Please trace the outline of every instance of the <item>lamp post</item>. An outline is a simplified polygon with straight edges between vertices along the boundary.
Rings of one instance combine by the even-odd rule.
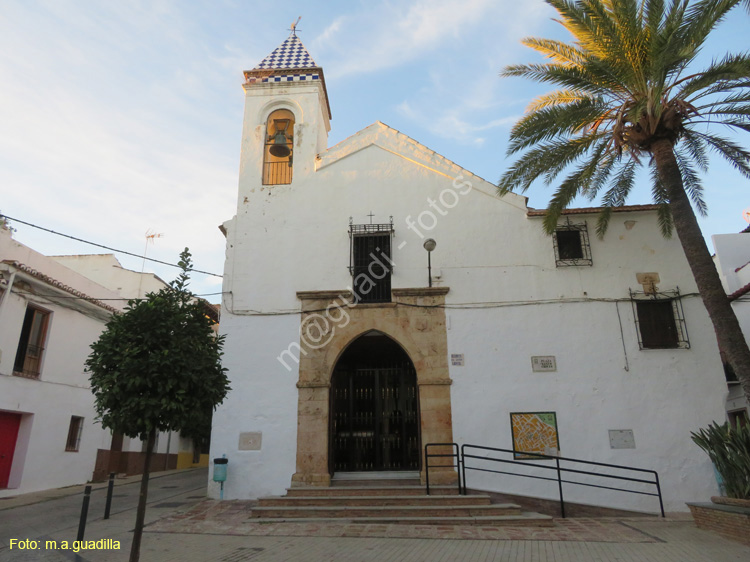
[[[436,242],[433,238],[429,238],[424,242],[423,246],[428,253],[428,271],[429,287],[432,287],[431,268],[431,253],[436,247]]]

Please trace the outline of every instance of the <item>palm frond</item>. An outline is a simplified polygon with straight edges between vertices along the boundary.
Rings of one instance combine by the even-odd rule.
[[[693,131],[692,134],[701,138],[707,145],[724,158],[727,162],[744,176],[750,180],[750,152],[734,142],[716,135],[712,134]]]
[[[657,212],[657,218],[661,233],[666,238],[671,238],[673,230],[673,222],[671,212],[669,209],[669,199],[667,190],[660,178],[658,171],[653,161],[650,168],[652,179],[652,197],[654,202],[659,206]]]
[[[690,131],[686,131],[681,139],[681,142],[692,160],[703,172],[707,172],[709,163],[708,157],[706,153],[706,144],[704,140],[696,136]]]
[[[578,153],[573,158],[571,153],[571,157],[555,161],[551,159],[546,159],[539,162],[546,167],[540,175],[547,186],[552,184],[559,174],[576,161],[584,157],[588,158],[591,153],[595,154],[601,159],[603,154],[612,155],[616,155],[615,151],[611,150],[611,144],[606,134],[598,133],[570,139],[577,145],[586,145],[586,149]]]
[[[690,39],[683,42],[686,48],[692,47],[693,53],[691,59],[695,56],[711,31],[720,23],[729,11],[739,4],[741,0],[701,0],[690,5],[685,13],[681,29],[684,39]]]
[[[548,107],[526,115],[520,119],[512,129],[510,135],[510,143],[507,150],[508,154],[512,154],[527,147],[554,137],[571,135],[579,132],[588,124],[600,118],[606,107],[594,100],[587,98],[571,104]]]
[[[557,90],[540,96],[531,102],[526,109],[527,114],[547,107],[561,105],[570,104],[581,101],[585,99],[590,99],[590,96],[585,92],[573,90]]]
[[[613,97],[622,90],[622,85],[606,73],[599,73],[599,69],[604,65],[600,63],[590,63],[583,67],[570,67],[558,64],[545,63],[535,64],[509,65],[499,74],[504,77],[522,77],[531,79],[538,82],[554,84],[569,89],[586,91],[593,95]]]
[[[624,205],[627,198],[635,183],[635,174],[637,165],[635,161],[631,160],[623,165],[614,175],[615,179],[611,186],[602,199],[603,211],[598,217],[595,230],[598,238],[602,239],[607,231],[612,213],[612,208]]]
[[[673,93],[674,97],[685,100],[689,100],[691,95],[695,94],[706,88],[714,88],[718,83],[727,88],[731,88],[732,81],[739,81],[745,84],[750,73],[750,54],[727,54],[723,59],[713,62],[703,71],[685,78],[683,82],[674,84],[680,86],[677,91]]]
[[[703,187],[700,178],[693,167],[690,162],[691,159],[689,155],[687,156],[680,150],[676,150],[675,154],[682,178],[683,183],[683,187],[688,195],[697,211],[702,217],[706,217],[708,212],[707,206],[703,197]]]
[[[522,44],[533,49],[558,64],[565,64],[578,65],[585,61],[586,57],[584,52],[579,48],[575,46],[561,41],[532,37],[528,37],[521,40]]]
[[[501,177],[498,184],[498,192],[500,196],[509,192],[518,191],[523,192],[527,190],[534,181],[547,174],[554,168],[561,170],[591,149],[594,145],[607,140],[604,135],[589,135],[582,137],[556,139],[558,140],[542,143],[522,155]]]

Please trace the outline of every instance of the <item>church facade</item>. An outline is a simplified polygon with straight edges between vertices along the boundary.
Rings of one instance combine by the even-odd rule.
[[[323,72],[294,33],[245,77],[245,105],[237,211],[222,227],[227,239],[221,332],[226,334],[224,365],[229,369],[232,391],[214,415],[211,456],[229,458],[225,498],[256,498],[301,485],[328,486],[338,477],[425,476],[424,446],[429,443],[472,444],[652,469],[660,473],[666,509],[685,510],[684,501],[704,499],[717,491],[709,460],[691,441],[688,433],[724,417],[726,386],[715,337],[678,241],[661,237],[654,206],[640,205],[616,209],[604,240],[593,232],[598,208],[567,210],[553,237],[542,231],[544,211],[528,208],[526,198],[513,194],[498,198],[495,186],[379,121],[330,148],[326,145],[331,116]],[[471,488],[537,497],[556,497],[558,484],[478,472],[467,476]],[[565,496],[572,501],[650,511],[659,510],[653,498],[571,485]],[[452,468],[429,473],[431,482],[451,483],[457,478]]]

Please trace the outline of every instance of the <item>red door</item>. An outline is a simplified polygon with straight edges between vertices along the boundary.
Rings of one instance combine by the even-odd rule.
[[[0,488],[7,488],[19,429],[21,419],[21,415],[4,412],[0,412]]]

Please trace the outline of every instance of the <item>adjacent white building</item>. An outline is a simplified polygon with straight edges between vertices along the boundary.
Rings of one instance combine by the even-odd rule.
[[[237,214],[223,225],[227,240],[221,332],[227,335],[224,361],[233,389],[214,417],[211,455],[229,457],[226,498],[248,498],[281,493],[290,485],[326,485],[340,476],[424,475],[423,446],[432,442],[455,442],[546,453],[658,470],[668,510],[685,510],[684,501],[705,499],[717,490],[709,460],[689,439],[690,431],[724,418],[726,387],[714,333],[678,241],[661,237],[654,206],[625,206],[614,213],[606,238],[598,239],[594,231],[598,209],[569,209],[552,238],[541,231],[544,212],[527,207],[526,198],[512,194],[498,199],[495,186],[379,121],[330,148],[326,145],[331,116],[323,73],[294,34],[253,70],[245,72],[245,102]],[[473,488],[539,497],[556,497],[557,484],[474,472],[468,479]],[[653,511],[659,508],[654,498],[573,486],[565,493],[570,501]],[[429,476],[445,483],[456,479],[451,470]]]
[[[734,310],[744,334],[750,334],[750,234],[747,229],[741,233],[716,235],[711,236],[715,251],[714,260],[725,290],[731,299]],[[736,423],[737,419],[743,419],[747,422],[750,418],[750,407],[739,383],[727,365],[727,378],[729,391],[726,402],[727,417],[732,424]]]
[[[0,497],[105,479],[110,472],[136,474],[143,471],[144,442],[104,430],[95,420],[94,400],[85,366],[91,344],[97,340],[111,314],[124,309],[127,299],[140,298],[165,287],[166,283],[153,274],[126,270],[112,254],[95,255],[45,256],[14,240],[9,229],[0,226]],[[151,471],[208,465],[208,455],[195,450],[193,441],[170,431],[158,434]],[[206,314],[218,321],[217,312],[208,306]]]
[[[84,364],[92,343],[97,339],[110,315],[123,307],[118,294],[13,240],[8,229],[0,227],[0,497],[86,482],[92,477],[98,448],[110,437],[95,421],[94,402]]]

